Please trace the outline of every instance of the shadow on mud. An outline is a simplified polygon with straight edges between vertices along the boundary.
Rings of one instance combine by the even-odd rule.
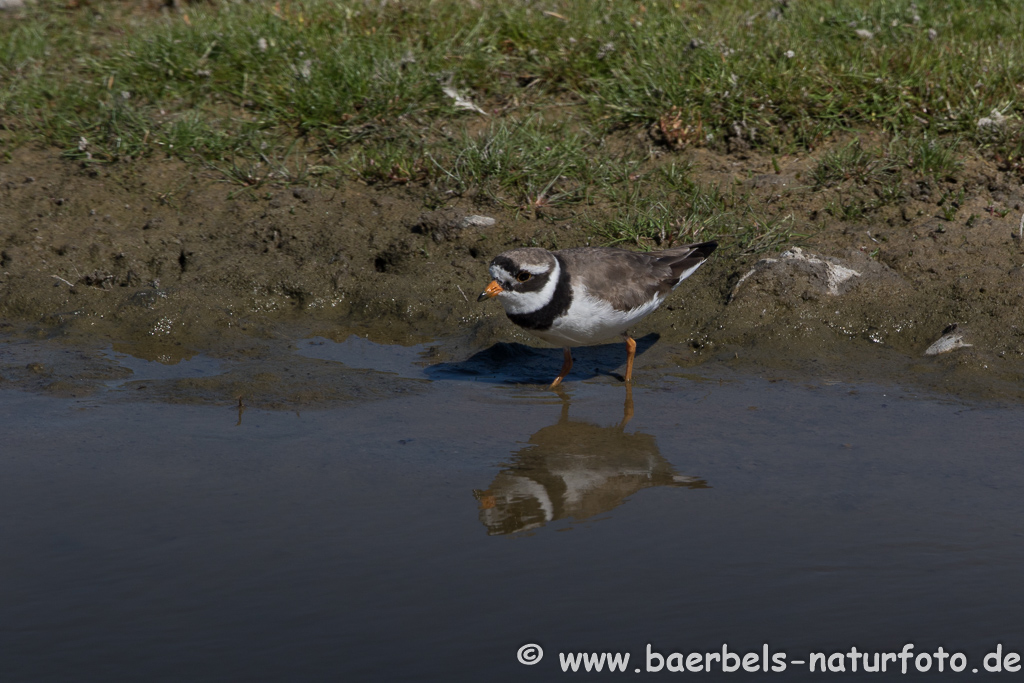
[[[517,343],[499,342],[463,361],[439,363],[425,368],[426,375],[433,380],[463,380],[493,383],[525,383],[548,384],[557,376],[563,360],[563,351],[558,348],[536,348]],[[572,351],[575,363],[566,381],[591,379],[598,376],[609,376],[622,380],[622,376],[614,370],[624,369],[626,358],[625,344],[619,341],[594,346],[574,347]],[[660,334],[652,333],[636,340],[638,357],[654,345],[660,338]]]

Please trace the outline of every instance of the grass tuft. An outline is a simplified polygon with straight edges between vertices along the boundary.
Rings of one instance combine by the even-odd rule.
[[[771,156],[812,153],[840,135],[892,141],[878,150],[855,142],[823,155],[809,176],[814,188],[832,193],[830,214],[854,221],[901,199],[904,173],[941,180],[957,173],[963,152],[989,154],[1007,170],[1024,176],[1024,40],[1024,3],[902,0],[778,3],[738,0],[704,3],[555,0],[545,3],[387,2],[308,0],[191,2],[186,13],[154,11],[134,2],[78,3],[38,0],[0,22],[0,135],[6,146],[33,141],[62,149],[67,157],[99,164],[170,155],[213,168],[242,187],[347,177],[370,183],[425,184],[434,196],[480,195],[542,220],[597,213],[615,216],[603,233],[609,241],[655,246],[675,240],[729,235],[741,249],[757,251],[802,234],[781,206],[754,208],[742,194],[694,184],[684,154],[695,147]]]

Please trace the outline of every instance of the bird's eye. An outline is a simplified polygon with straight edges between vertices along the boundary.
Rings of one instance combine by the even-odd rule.
[[[517,280],[522,283],[528,281],[532,277],[531,273],[525,271],[521,271],[516,277]]]

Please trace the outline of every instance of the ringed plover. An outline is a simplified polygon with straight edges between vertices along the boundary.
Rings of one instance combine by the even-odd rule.
[[[596,343],[617,335],[623,335],[627,348],[626,382],[631,381],[636,344],[626,331],[657,308],[671,291],[705,262],[718,245],[712,241],[645,253],[613,248],[572,248],[552,252],[541,248],[519,248],[501,253],[492,260],[489,270],[493,280],[479,296],[478,301],[497,297],[511,321],[542,340],[564,347],[564,361],[561,371],[549,387],[558,386],[573,366],[571,347]]]

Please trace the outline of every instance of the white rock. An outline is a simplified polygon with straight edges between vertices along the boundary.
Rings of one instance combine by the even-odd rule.
[[[1007,118],[1000,112],[996,108],[990,111],[990,116],[980,118],[977,122],[978,128],[999,128],[1005,125]]]
[[[841,287],[851,279],[862,276],[860,272],[840,264],[836,259],[828,259],[806,254],[798,247],[794,247],[780,254],[778,259],[770,258],[762,259],[736,283],[729,299],[735,298],[741,286],[749,278],[756,273],[767,269],[776,264],[801,264],[812,267],[823,273],[827,293],[834,296],[841,294]]]
[[[934,356],[953,351],[960,348],[969,347],[974,346],[964,341],[964,330],[961,329],[958,324],[954,324],[947,327],[944,331],[943,335],[925,350],[924,356]]]
[[[449,97],[454,100],[454,105],[456,108],[465,109],[477,112],[481,114],[485,114],[487,113],[470,100],[465,97],[452,87],[447,85],[442,87],[443,92]]]
[[[492,226],[497,222],[494,218],[478,215],[469,215],[460,220],[459,228],[478,227],[488,227]]]

